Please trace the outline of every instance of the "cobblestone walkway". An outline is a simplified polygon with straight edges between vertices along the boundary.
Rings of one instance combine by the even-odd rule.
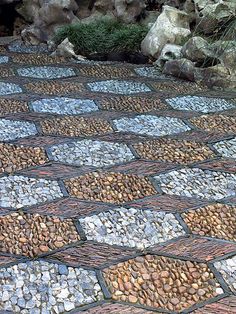
[[[57,313],[98,314],[139,314],[172,313],[219,314],[236,313],[236,200],[236,96],[225,93],[209,91],[205,87],[163,76],[151,67],[114,64],[78,63],[59,57],[50,57],[44,49],[25,47],[16,41],[6,47],[0,46],[0,276],[0,313],[43,314]]]

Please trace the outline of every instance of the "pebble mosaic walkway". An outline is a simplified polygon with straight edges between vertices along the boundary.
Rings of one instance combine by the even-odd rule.
[[[122,65],[117,63],[75,62],[62,57],[51,57],[45,46],[25,46],[21,41],[15,41],[10,44],[0,48],[0,313],[45,314],[129,314],[180,313],[211,314],[236,313],[236,94],[212,91],[201,85],[175,79],[162,74],[152,66]]]

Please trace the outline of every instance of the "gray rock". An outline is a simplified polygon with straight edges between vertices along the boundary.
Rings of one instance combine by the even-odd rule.
[[[68,267],[64,265],[58,265],[58,271],[60,275],[68,275]]]

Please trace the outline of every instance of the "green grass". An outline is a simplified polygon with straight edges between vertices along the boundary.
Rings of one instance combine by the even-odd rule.
[[[92,53],[124,52],[136,52],[140,50],[141,40],[142,42],[148,31],[148,27],[137,24],[131,24],[127,25],[117,21],[113,21],[108,19],[101,19],[103,20],[98,20],[89,24],[83,24],[81,23],[68,25],[63,27],[59,29],[54,38],[55,44],[60,44],[67,37],[71,43],[75,46],[75,52],[86,56]]]

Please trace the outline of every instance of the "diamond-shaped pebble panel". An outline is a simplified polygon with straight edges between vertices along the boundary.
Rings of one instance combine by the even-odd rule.
[[[160,184],[162,191],[167,194],[176,195],[206,199],[210,199],[217,200],[236,195],[236,176],[235,174],[220,172],[215,171],[203,170],[196,168],[191,169],[185,168],[184,169],[176,170],[155,177],[156,181]]]
[[[135,199],[138,199],[155,194],[157,194],[157,192],[152,185],[149,179],[142,176],[109,172],[92,172],[79,177],[70,179],[65,181],[66,186],[71,196],[74,196],[80,199],[98,201],[118,204],[128,202]]]
[[[57,97],[55,98],[46,98],[39,100],[33,101],[31,104],[35,112],[44,113],[49,113],[63,115],[74,115],[89,112],[96,111],[98,110],[98,106],[96,105],[94,101],[87,99],[77,99],[62,97]]]
[[[47,201],[51,201],[55,199],[63,197],[63,195],[57,181],[48,180],[31,178],[23,176],[17,175],[5,177],[0,177],[0,192],[1,190],[0,199],[0,207],[6,207],[21,208],[25,206],[29,206],[39,204]]]
[[[158,256],[146,255],[147,256],[137,257],[110,267],[104,270],[104,277],[114,300],[149,306],[155,308],[163,308],[170,311],[180,311],[186,309],[195,304],[209,299],[223,293],[223,291],[211,271],[206,264],[187,261],[178,260],[170,258]]]
[[[111,93],[128,95],[131,94],[147,92],[149,92],[152,90],[144,83],[143,83],[132,81],[124,81],[112,80],[108,80],[106,81],[95,82],[89,83],[87,84],[91,91],[96,92]]]
[[[171,105],[174,109],[180,110],[195,111],[204,112],[202,113],[216,112],[234,108],[236,109],[236,104],[226,100],[218,98],[203,97],[195,96],[184,96],[182,97],[178,97],[174,98],[166,99],[167,103]]]
[[[112,143],[101,141],[85,140],[53,146],[50,149],[52,155],[52,159],[56,161],[65,163],[67,164],[80,166],[85,165],[89,165],[97,167],[107,166],[129,161],[135,158],[131,151],[126,144]]]
[[[157,243],[164,242],[181,235],[185,234],[182,227],[179,223],[174,215],[170,213],[161,212],[131,208],[127,209],[122,207],[120,208],[113,209],[107,212],[103,212],[93,216],[86,217],[80,220],[81,225],[84,230],[88,240],[93,240],[99,242],[104,242],[113,245],[115,244],[125,246],[136,247],[139,249],[143,249]]]
[[[22,90],[20,86],[16,84],[12,83],[0,82],[0,96],[5,95],[11,94],[22,93]]]
[[[12,311],[15,313],[33,314],[50,313],[64,313],[72,310],[79,306],[95,302],[103,299],[103,295],[95,273],[94,271],[81,268],[68,267],[64,265],[60,265],[43,261],[29,261],[31,262],[21,263],[5,268],[0,268],[0,292],[1,296],[0,309]]]
[[[37,130],[35,124],[30,122],[13,120],[4,119],[0,119],[0,140],[3,141],[7,141],[14,140],[18,138],[22,138],[37,134]]]
[[[118,120],[112,120],[118,130],[124,132],[133,132],[139,134],[144,134],[152,136],[162,136],[170,134],[174,134],[190,130],[190,127],[181,120],[177,118],[163,117],[159,117],[151,115],[140,115],[133,118],[122,118]]]
[[[46,66],[39,66],[37,67],[19,68],[17,71],[17,72],[19,76],[35,78],[39,78],[44,79],[42,78],[49,79],[61,78],[66,77],[75,76],[76,74],[73,69],[70,68]]]
[[[65,219],[54,216],[44,216],[37,214],[29,214],[18,212],[19,213],[14,213],[4,216],[0,216],[0,252],[27,256],[32,257],[60,248],[68,244],[79,241],[80,238],[72,219]],[[6,235],[10,232],[11,238]]]

